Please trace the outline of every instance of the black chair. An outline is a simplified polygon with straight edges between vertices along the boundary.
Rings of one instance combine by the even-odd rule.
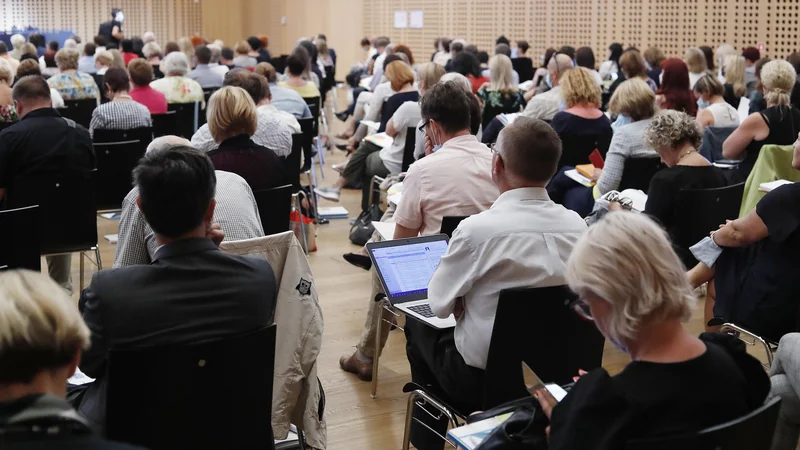
[[[172,134],[178,135],[187,139],[191,139],[194,133],[197,131],[198,125],[197,125],[200,112],[200,102],[195,102],[193,103],[173,103],[168,105],[168,110],[175,112],[176,127],[172,130]]]
[[[649,157],[645,158],[629,158],[625,160],[625,164],[618,191],[629,189],[637,189],[643,191],[646,195],[649,190],[650,181],[656,173],[665,167],[659,157]]]
[[[105,96],[106,88],[104,80],[104,75],[98,74],[91,74],[91,75],[98,87],[100,94],[101,103],[105,103],[110,100]]]
[[[39,209],[38,204],[21,208],[6,210],[0,210],[0,270],[26,269],[36,271],[41,271],[41,264],[39,238]]]
[[[740,161],[725,159],[722,154],[722,147],[724,142],[738,127],[719,127],[709,126],[704,129],[702,143],[698,152],[712,163],[717,162],[733,166],[737,166]]]
[[[264,234],[269,235],[285,232],[290,230],[290,216],[292,205],[292,184],[254,192],[254,196],[257,204]]]
[[[168,111],[163,114],[151,114],[151,116],[153,127],[153,132],[154,138],[156,138],[168,135],[174,135],[177,133],[178,121],[178,116],[177,111]]]
[[[321,109],[321,97],[314,97],[312,98],[304,98],[304,100],[308,106],[310,110],[311,114],[314,119],[314,126],[315,132],[318,128],[319,124],[319,120]]]
[[[96,171],[76,172],[15,178],[12,188],[7,191],[7,206],[12,209],[39,204],[39,221],[40,251],[42,256],[80,252],[80,288],[84,288],[84,262],[85,252],[94,251],[96,260],[92,262],[101,270],[102,264],[97,241],[97,212],[94,193]]]
[[[210,98],[219,88],[215,87],[216,88],[203,88],[205,104],[208,105]],[[197,126],[198,128],[207,123],[207,117],[206,112],[207,111],[203,110],[198,112],[198,119]]]
[[[292,149],[290,154],[283,159],[284,170],[292,185],[292,192],[296,192],[300,190],[300,172],[301,167],[300,163],[303,156],[304,145],[305,139],[305,135],[302,133],[292,134]],[[308,121],[307,127],[311,127],[311,119],[302,119]]]
[[[444,216],[442,219],[442,225],[441,223],[440,233],[448,236],[448,238],[452,238],[452,234],[457,228],[461,222],[469,216]]]
[[[580,135],[573,133],[563,133],[558,135],[561,138],[563,151],[558,165],[559,169],[564,166],[574,166],[590,163],[589,156],[596,148],[604,158],[609,149],[612,133],[597,135]]]
[[[276,72],[280,74],[285,72],[286,66],[286,60],[288,57],[288,55],[282,55],[276,58],[272,58],[270,62],[273,67],[275,68]]]
[[[137,349],[112,349],[109,355],[107,397],[107,437],[112,440],[131,443],[153,449],[210,449],[258,447],[268,449],[274,448],[271,422],[276,326],[272,325],[249,333],[201,343]]]
[[[520,57],[511,59],[512,64],[512,68],[518,73],[520,83],[533,79],[535,71],[532,62],[531,58],[524,57]]]
[[[416,149],[416,134],[417,130],[416,127],[409,127],[407,130],[403,156],[401,168],[401,172],[407,172],[411,164],[415,162],[414,154]]]
[[[65,107],[58,110],[62,117],[68,118],[87,129],[89,129],[93,112],[97,106],[97,99],[85,99],[83,100],[64,100]]]
[[[723,424],[705,429],[697,433],[674,437],[632,441],[626,445],[625,450],[742,450],[769,449],[772,444],[774,432],[779,414],[781,398],[775,397],[756,410],[742,417]]]
[[[482,112],[482,127],[485,129],[493,119],[497,116],[501,114],[505,114],[516,113],[520,112],[520,108],[518,106],[515,110],[514,108],[497,107],[486,105]]]
[[[528,395],[525,388],[521,365],[522,361],[526,362],[543,381],[548,383],[569,384],[580,369],[590,370],[601,366],[604,343],[604,338],[593,323],[581,319],[571,308],[576,296],[565,286],[511,289],[501,291],[493,329],[485,373],[485,388],[483,394],[483,411]],[[410,436],[411,415],[414,406],[437,409],[438,411],[425,410],[435,416],[440,412],[452,422],[463,422],[471,411],[458,411],[453,409],[439,392],[430,392],[415,383],[408,383],[402,390],[411,393],[408,403],[403,448],[407,448]],[[426,405],[420,405],[418,399],[425,400]]]
[[[153,130],[150,126],[128,130],[95,130],[93,136],[93,146],[95,151],[97,166],[96,190],[95,192],[98,211],[121,209],[122,201],[132,188],[132,172],[145,153],[147,148],[153,138]]]

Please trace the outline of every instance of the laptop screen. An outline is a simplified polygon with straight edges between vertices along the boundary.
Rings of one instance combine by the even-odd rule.
[[[428,283],[439,263],[440,258],[446,253],[448,245],[447,241],[443,239],[433,241],[409,243],[401,245],[376,248],[371,249],[372,255],[376,265],[382,277],[389,296],[393,298],[411,295],[427,294]]]

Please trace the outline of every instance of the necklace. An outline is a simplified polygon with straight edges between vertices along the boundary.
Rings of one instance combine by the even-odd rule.
[[[678,162],[680,162],[683,158],[687,156],[691,153],[697,151],[693,148],[691,148],[688,150],[679,157]]]

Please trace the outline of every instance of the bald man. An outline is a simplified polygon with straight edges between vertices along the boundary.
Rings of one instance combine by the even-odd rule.
[[[214,221],[220,225],[225,234],[225,241],[242,240],[264,236],[255,200],[251,189],[243,178],[233,173],[215,170],[217,180],[215,197],[217,204],[214,213]],[[154,233],[136,203],[140,191],[134,186],[123,201],[113,268],[151,263],[158,248]],[[176,136],[165,136],[156,139],[148,146],[147,153],[164,148],[191,146],[190,141]]]
[[[562,101],[559,82],[564,72],[572,68],[573,64],[572,60],[566,54],[556,54],[550,61],[548,65],[548,75],[544,82],[551,88],[547,91],[536,95],[532,95],[535,87],[525,93],[525,98],[528,99],[528,103],[522,115],[529,117],[549,121],[559,112],[559,108]]]

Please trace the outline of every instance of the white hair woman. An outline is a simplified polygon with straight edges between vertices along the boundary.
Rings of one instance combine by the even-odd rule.
[[[769,380],[757,360],[746,354],[743,343],[731,336],[720,334],[705,334],[697,338],[683,327],[694,309],[695,298],[679,259],[672,249],[667,235],[649,216],[631,212],[614,212],[589,228],[574,247],[567,264],[567,282],[580,298],[572,306],[581,317],[594,321],[599,331],[616,347],[630,357],[631,361],[622,372],[612,377],[604,368],[598,368],[582,375],[565,398],[558,404],[545,389],[535,394],[550,421],[549,448],[554,449],[621,449],[631,440],[687,434],[743,416],[762,404],[769,390]]]
[[[57,90],[64,100],[100,99],[100,91],[95,81],[91,75],[77,71],[80,55],[78,50],[65,48],[58,51],[55,56],[56,63],[60,73],[49,78],[48,85],[52,88]]]
[[[171,52],[161,61],[160,68],[161,72],[165,74],[165,78],[157,79],[149,84],[152,88],[164,94],[168,103],[185,103],[204,102],[204,95],[203,90],[198,82],[185,76],[190,69],[190,64],[186,55],[182,52]]]
[[[19,34],[11,35],[10,42],[13,48],[9,53],[11,57],[19,61],[22,55],[23,55],[22,51],[22,47],[27,41],[23,35]]]
[[[477,95],[483,104],[484,108],[484,112],[482,120],[482,124],[485,128],[497,114],[519,112],[525,101],[521,91],[514,85],[513,78],[513,70],[511,59],[507,56],[503,54],[497,54],[489,59],[490,79],[490,83],[484,85],[478,90]]]
[[[731,182],[742,182],[746,181],[759,155],[762,145],[790,145],[795,141],[797,133],[800,128],[800,111],[790,104],[790,95],[795,84],[796,74],[793,66],[785,60],[773,60],[764,65],[760,73],[760,77],[767,106],[766,110],[749,115],[741,124],[725,141],[723,145],[723,155],[726,159],[739,160],[743,159],[734,173]]]
[[[0,59],[0,125],[9,124],[17,121],[18,117],[12,97],[12,92],[11,85],[14,79],[14,74],[10,65],[5,59]]]
[[[694,87],[695,83],[704,75],[708,72],[707,61],[704,54],[700,48],[694,47],[686,48],[684,59],[689,71],[690,89]]]

